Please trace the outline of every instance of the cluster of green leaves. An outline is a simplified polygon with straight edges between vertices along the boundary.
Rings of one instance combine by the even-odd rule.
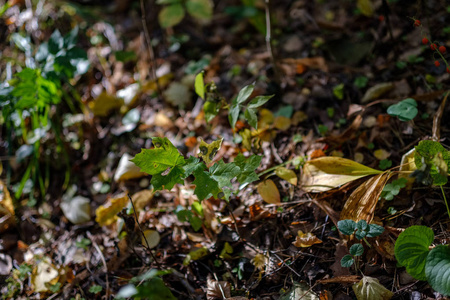
[[[430,250],[430,247],[434,239],[434,235],[433,230],[426,226],[411,226],[400,234],[395,244],[395,257],[400,265],[406,267],[406,271],[414,278],[420,280],[428,281],[432,288],[443,295],[450,296],[450,276],[448,276],[450,269],[450,247],[447,245],[439,245]]]
[[[426,185],[434,184],[435,185],[445,185],[448,180],[448,172],[450,165],[450,153],[438,142],[429,140],[425,140],[420,142],[415,148],[415,153],[414,158],[417,169],[412,175],[420,182]]]
[[[168,287],[166,286],[160,276],[166,275],[172,272],[167,270],[160,270],[152,269],[147,272],[141,275],[134,277],[130,280],[129,284],[121,288],[114,298],[119,299],[124,299],[128,298],[139,299],[167,300],[175,300],[177,299],[172,293]]]
[[[211,0],[157,0],[156,3],[160,5],[165,5],[159,13],[158,18],[160,24],[162,28],[172,27],[178,24],[182,21],[184,17],[186,12],[193,17],[199,20],[208,21],[212,18],[213,10],[213,4]]]
[[[374,224],[368,224],[365,220],[361,220],[357,222],[350,220],[340,220],[337,225],[340,232],[345,235],[349,235],[349,236],[354,234],[357,239],[360,240],[364,239],[367,242],[365,239],[367,237],[375,237],[381,235],[384,231],[384,227]],[[352,266],[355,262],[355,257],[361,256],[364,252],[364,248],[362,244],[358,243],[351,246],[349,250],[350,254],[345,255],[341,260],[341,267],[348,267]]]
[[[258,5],[257,0],[241,0],[242,4],[243,5],[235,6],[230,5],[226,7],[224,12],[229,15],[232,16],[238,20],[244,19],[244,18],[248,19],[249,23],[262,34],[264,35],[266,34],[266,30],[265,15],[264,11],[257,7]]]
[[[183,184],[185,179],[192,175],[196,178],[192,183],[196,186],[194,192],[200,201],[210,197],[229,199],[232,192],[232,181],[235,179],[241,184],[253,182],[259,178],[254,171],[260,164],[262,156],[253,155],[246,159],[241,153],[235,158],[234,162],[226,163],[222,160],[208,167],[220,147],[220,143],[214,142],[208,145],[204,142],[200,144],[200,155],[205,162],[200,162],[200,159],[192,156],[186,159],[180,154],[175,146],[166,138],[153,137],[152,141],[155,148],[151,149],[144,149],[131,160],[145,173],[152,175],[151,183],[155,190],[172,189],[176,183]]]
[[[400,121],[409,121],[415,118],[418,114],[417,103],[414,99],[410,98],[406,98],[408,99],[403,100],[396,104],[392,105],[388,107],[387,112],[389,115],[398,117]]]
[[[229,109],[229,113],[228,115],[230,124],[233,130],[243,110],[245,119],[251,126],[257,129],[258,121],[257,115],[258,109],[274,96],[273,95],[265,96],[256,96],[246,104],[245,104],[253,92],[255,87],[253,84],[244,87],[241,89],[236,98],[234,98]],[[198,96],[205,100],[204,108],[205,118],[208,122],[214,118],[219,113],[220,109],[225,106],[224,103],[223,98],[218,95],[215,89],[215,85],[212,83],[205,85],[203,77],[203,72],[201,72],[196,76],[195,83],[195,90]]]
[[[385,185],[381,194],[380,197],[389,201],[393,200],[394,196],[398,195],[401,189],[405,187],[407,182],[407,178],[399,178],[390,183]]]

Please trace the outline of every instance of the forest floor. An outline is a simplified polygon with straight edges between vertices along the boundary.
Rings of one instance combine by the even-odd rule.
[[[158,1],[33,1],[9,0],[0,8],[1,68],[0,104],[2,108],[0,151],[2,169],[0,187],[0,282],[2,299],[322,299],[445,299],[450,293],[450,253],[446,250],[450,241],[447,182],[450,140],[449,106],[446,102],[450,79],[446,46],[450,48],[450,5],[444,1],[369,0],[303,1],[214,0]],[[442,270],[437,271],[424,262],[419,273],[396,243],[401,233],[415,224],[432,233],[408,250],[413,255],[444,250]],[[346,233],[344,226],[353,222],[359,222]],[[381,231],[371,235],[368,228]]]

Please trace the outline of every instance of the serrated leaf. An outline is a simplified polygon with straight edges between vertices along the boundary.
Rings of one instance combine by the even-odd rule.
[[[220,189],[217,181],[211,178],[211,174],[205,171],[197,171],[195,172],[194,173],[195,179],[193,182],[194,185],[196,185],[194,192],[194,193],[198,198],[199,200],[203,200],[212,196],[219,199],[218,194],[223,191]]]
[[[358,300],[387,300],[392,299],[393,293],[380,284],[378,280],[372,277],[364,276],[359,283],[353,285],[352,287]]]
[[[352,235],[355,231],[357,229],[356,224],[356,222],[352,220],[339,220],[337,224],[339,231],[345,235]]]
[[[169,172],[165,175],[160,174],[156,174],[152,176],[151,183],[153,186],[155,190],[171,190],[174,186],[174,185],[178,183],[180,184],[184,184],[184,182],[183,178],[185,177],[183,168],[179,166],[174,166],[176,167],[171,168]]]
[[[158,138],[156,137],[151,139],[156,148],[152,149],[142,149],[140,153],[135,156],[131,161],[137,165],[144,172],[148,174],[153,175],[160,174],[170,168],[171,169],[176,166],[180,166],[184,164],[185,160],[182,155],[178,152],[177,148],[166,138]]]
[[[200,162],[200,159],[192,156],[191,156],[186,160],[185,161],[185,165],[183,165],[184,172],[186,177],[187,177],[194,173],[195,172],[204,170],[206,168],[204,164]]]
[[[384,231],[384,227],[380,226],[376,224],[370,224],[367,233],[367,237],[375,237],[381,235]]]
[[[213,3],[209,0],[189,0],[185,3],[187,11],[191,16],[192,16],[198,19],[205,20],[207,21],[211,19],[213,14]]]
[[[301,180],[303,189],[308,192],[321,192],[330,190],[353,180],[370,175],[379,174],[383,172],[370,168],[350,160],[338,157],[321,157],[306,162],[303,168]]]
[[[161,27],[165,28],[172,27],[176,25],[181,22],[184,17],[185,13],[185,11],[182,5],[177,3],[163,7],[161,10],[158,16],[159,24],[160,22]]]
[[[275,174],[279,177],[285,180],[295,186],[297,185],[297,176],[293,170],[288,169],[284,167],[279,167],[275,169]]]
[[[242,104],[243,103],[249,98],[252,93],[254,89],[254,85],[248,85],[244,87],[240,90],[240,91],[236,99],[236,103],[238,104]]]
[[[447,245],[439,245],[432,249],[429,253],[426,259],[425,273],[429,283],[433,289],[442,294],[450,297],[450,247]]]
[[[232,184],[231,185],[231,180],[237,176],[240,172],[240,168],[234,163],[230,163],[226,164],[221,159],[219,162],[210,167],[209,171],[211,175],[212,178],[218,182],[220,188],[229,187],[231,188]]]
[[[360,244],[359,243],[351,246],[349,250],[350,254],[354,256],[360,256],[362,255],[364,251],[364,247]]]
[[[246,157],[241,153],[239,153],[234,160],[234,162],[240,169],[240,173],[237,177],[238,182],[242,185],[242,184],[246,183],[250,183],[259,179],[259,177],[256,173],[255,171],[260,165],[262,158],[261,156],[256,155],[252,155],[248,158],[244,158]]]
[[[214,157],[220,149],[222,144],[223,138],[214,141],[209,144],[205,142],[201,137],[200,140],[199,151],[198,156],[202,158],[207,165],[209,165],[214,158]]]
[[[257,189],[258,193],[260,194],[264,201],[271,204],[275,204],[280,203],[280,196],[279,191],[277,187],[274,182],[270,179],[268,179],[263,181],[258,184]]]
[[[354,262],[354,258],[350,255],[348,254],[344,256],[343,256],[340,262],[341,262],[341,266],[343,267],[347,267],[347,268],[352,266]]]
[[[195,78],[195,84],[194,82],[195,91],[200,98],[205,99],[205,93],[204,78],[204,71],[203,71],[199,73],[198,73]]]
[[[421,280],[426,280],[425,269],[426,259],[429,252],[429,247],[434,239],[434,233],[429,227],[423,226],[411,226],[400,234],[395,244],[395,256],[399,264],[406,267],[407,272],[416,279]]]

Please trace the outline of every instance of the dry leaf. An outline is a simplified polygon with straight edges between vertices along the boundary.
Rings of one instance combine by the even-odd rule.
[[[135,178],[139,178],[147,175],[146,173],[140,172],[140,168],[129,160],[133,158],[130,154],[124,153],[120,160],[114,176],[114,180],[117,182],[124,181]]]
[[[300,123],[306,121],[308,118],[308,116],[305,112],[301,111],[296,111],[293,115],[291,119],[292,124],[295,126],[296,126]]]
[[[59,274],[57,269],[52,263],[50,258],[44,257],[34,268],[31,275],[31,282],[34,288],[34,292],[38,293],[45,292],[49,291],[48,286],[53,285],[57,283],[59,279]]]
[[[284,167],[279,167],[275,169],[275,174],[279,177],[285,180],[293,185],[297,185],[298,178],[294,171],[286,168]]]
[[[294,285],[292,289],[288,293],[284,295],[279,298],[281,300],[319,300],[319,297],[314,293],[313,292],[308,284],[304,282],[299,282],[301,283],[294,283]]]
[[[297,59],[291,58],[287,58],[282,60],[281,63],[292,67],[295,69],[291,72],[296,75],[298,69],[297,65],[301,65],[308,68],[313,69],[319,69],[325,72],[328,72],[328,67],[324,58],[322,57],[311,57],[307,58],[301,58]]]
[[[387,151],[383,149],[377,149],[379,150],[375,150],[373,154],[374,154],[374,155],[378,160],[382,160],[386,159],[390,156],[390,152]]]
[[[381,171],[370,168],[350,160],[338,157],[320,157],[306,162],[303,168],[301,179],[303,189],[307,192],[321,192],[330,190],[344,184],[362,177],[381,173]]]
[[[74,224],[80,224],[85,223],[91,220],[91,211],[90,200],[87,198],[82,196],[68,197],[63,196],[60,206],[65,216],[68,220]]]
[[[323,284],[334,283],[346,284],[350,283],[354,283],[360,281],[361,278],[357,275],[341,275],[343,276],[339,276],[328,279],[324,279],[317,281]]]
[[[269,258],[263,254],[259,253],[260,254],[256,254],[254,258],[251,261],[251,262],[255,267],[256,268],[261,271],[265,269],[266,265],[268,264]]]
[[[283,116],[279,116],[275,118],[273,125],[276,128],[283,131],[289,129],[291,125],[291,119],[288,118]]]
[[[358,131],[363,119],[361,115],[357,115],[350,126],[346,129],[341,134],[337,135],[330,135],[326,137],[320,138],[316,141],[319,142],[323,142],[335,144],[339,145],[346,141],[354,138],[356,132]]]
[[[9,229],[11,227],[15,225],[14,208],[11,196],[5,184],[0,179],[0,233],[2,233]]]
[[[137,212],[142,211],[145,207],[145,206],[149,205],[154,195],[153,189],[151,190],[145,189],[147,190],[142,190],[136,193],[132,196],[133,203]]]
[[[383,173],[378,175],[371,178],[360,185],[349,197],[344,205],[343,209],[341,213],[340,218],[342,220],[350,219],[355,221],[364,220],[368,223],[372,221],[375,209],[377,203],[381,193],[385,185],[389,178],[393,176],[393,173]]]
[[[371,0],[357,0],[357,6],[358,8],[364,16],[368,17],[372,17],[374,13],[374,8],[372,3]]]
[[[220,299],[231,297],[231,286],[228,282],[224,281],[217,281],[209,279],[207,281],[207,299],[210,300],[215,300],[218,298]]]
[[[141,243],[146,247],[148,246],[151,249],[155,248],[159,243],[160,241],[160,234],[155,230],[145,230],[144,232],[145,240],[143,236],[142,239]]]
[[[258,193],[260,194],[264,201],[271,204],[275,204],[280,203],[280,196],[279,191],[277,187],[273,181],[270,179],[266,179],[268,180],[263,181],[258,184],[257,189]]]
[[[129,200],[127,196],[122,197],[114,198],[108,200],[105,204],[100,206],[96,211],[96,221],[101,226],[109,225],[115,222],[118,218],[116,215],[124,208],[127,206]]]
[[[352,287],[358,300],[387,300],[392,299],[393,293],[380,284],[378,280],[372,277],[364,276],[359,283],[353,285]]]
[[[95,116],[104,117],[108,116],[108,115],[111,111],[119,108],[123,105],[124,101],[123,100],[113,96],[109,95],[105,92],[102,92],[95,100],[89,103],[89,106]]]
[[[322,243],[322,241],[313,234],[311,233],[303,233],[300,229],[296,238],[296,239],[293,243],[294,246],[299,247],[305,248],[307,247],[311,247],[312,245]]]
[[[392,83],[380,83],[368,89],[365,94],[361,100],[361,103],[365,103],[377,99],[394,88],[396,86]]]
[[[432,136],[432,140],[437,141],[439,141],[440,137],[440,130],[442,117],[445,107],[449,92],[447,92],[443,100],[440,105],[438,110],[433,118]]]

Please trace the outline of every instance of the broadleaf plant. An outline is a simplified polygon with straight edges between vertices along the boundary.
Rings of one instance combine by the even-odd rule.
[[[415,118],[418,114],[417,103],[414,99],[410,98],[406,98],[408,99],[403,100],[396,104],[390,106],[387,110],[387,112],[389,115],[398,117],[400,121],[409,121]]]

